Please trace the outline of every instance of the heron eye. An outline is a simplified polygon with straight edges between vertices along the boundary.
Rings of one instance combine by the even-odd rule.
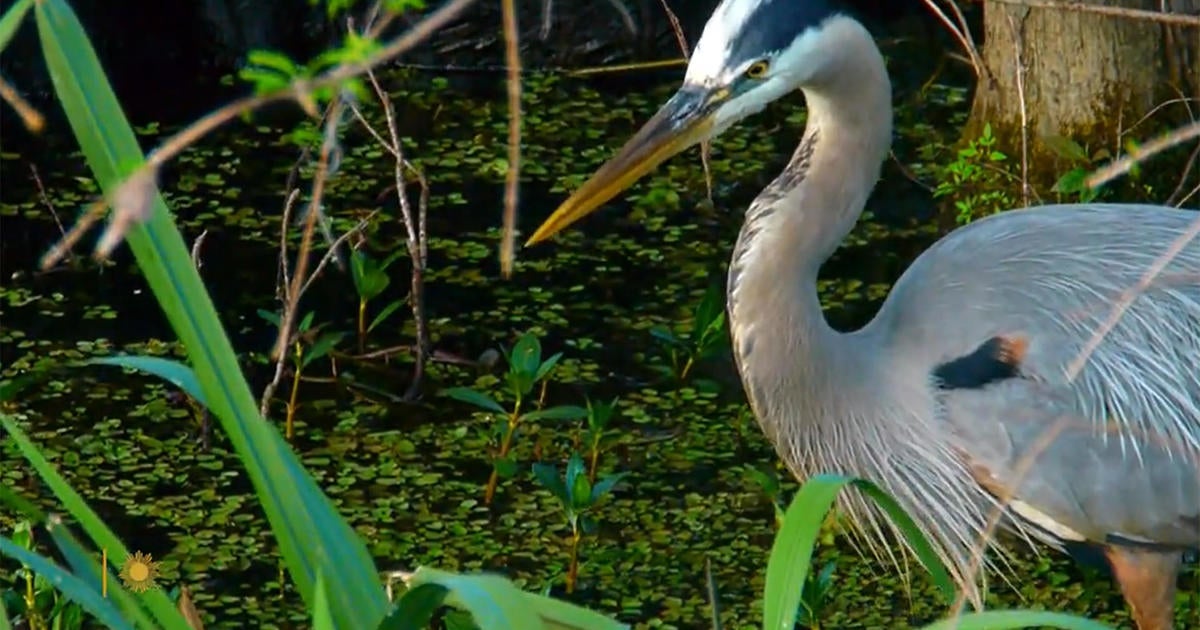
[[[769,69],[769,63],[765,60],[758,60],[751,64],[745,71],[745,76],[752,79],[759,79],[765,76]]]

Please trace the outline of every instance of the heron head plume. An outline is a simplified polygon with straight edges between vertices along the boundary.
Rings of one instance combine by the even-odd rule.
[[[837,47],[827,26],[833,18],[843,14],[831,0],[723,0],[707,22],[688,65],[683,85],[633,137],[538,228],[527,244],[543,241],[600,207],[664,161],[690,147],[717,136],[737,122],[762,110],[765,106],[796,89],[817,83],[836,69],[829,52]]]

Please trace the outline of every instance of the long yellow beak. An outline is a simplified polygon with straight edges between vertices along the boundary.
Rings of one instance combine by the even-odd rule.
[[[608,161],[603,165],[548,218],[526,242],[526,246],[545,240],[592,212],[627,188],[662,162],[709,137],[713,124],[713,111],[728,96],[725,90],[712,91],[685,85]]]

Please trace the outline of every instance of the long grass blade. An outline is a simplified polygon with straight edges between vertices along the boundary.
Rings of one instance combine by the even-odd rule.
[[[326,594],[325,585],[324,574],[318,571],[313,608],[313,630],[335,630],[335,626],[329,605],[329,600]]]
[[[0,19],[0,52],[6,47],[24,20],[26,14],[33,4],[33,0],[20,0],[9,8]]]
[[[193,370],[183,363],[173,360],[152,356],[130,355],[119,355],[121,356],[104,357],[88,360],[85,364],[96,365],[102,365],[126,368],[157,376],[171,383],[188,394],[199,403],[207,407],[206,399],[198,378]]]
[[[433,615],[442,604],[447,593],[447,589],[443,586],[437,584],[428,583],[409,588],[400,596],[391,612],[382,620],[376,630],[424,630],[431,620]]]
[[[12,625],[6,608],[4,605],[2,596],[0,599],[0,630],[12,630]]]
[[[100,571],[108,571],[108,567],[100,567],[96,559],[97,554],[84,549],[57,517],[52,517],[46,528],[76,577],[83,581],[94,590],[100,591],[104,595]],[[135,623],[138,627],[155,630],[161,627],[170,630],[191,630],[182,616],[168,607],[164,616],[167,622],[156,625],[135,597],[109,575],[108,599],[117,603],[126,620]]]
[[[1047,627],[1065,630],[1112,630],[1112,627],[1098,622],[1067,614],[1044,611],[1012,610],[975,612],[964,615],[956,619],[946,619],[924,626],[921,630],[1016,630],[1026,628],[1040,628]]]
[[[948,601],[953,599],[954,587],[949,575],[938,559],[931,545],[914,522],[892,498],[869,481],[845,476],[823,474],[812,477],[797,492],[785,514],[783,524],[776,536],[768,562],[764,599],[764,630],[790,630],[794,627],[802,596],[802,589],[810,571],[813,551],[819,536],[821,525],[839,493],[848,485],[854,486],[869,496],[884,509],[906,538]]]
[[[314,605],[316,572],[339,576],[326,585],[331,609],[338,628],[373,627],[386,614],[388,606],[380,578],[366,547],[308,475],[277,431],[258,415],[257,406],[209,296],[190,259],[189,252],[160,195],[149,194],[151,210],[143,222],[134,224],[126,238],[164,313],[186,349],[208,405],[227,433],[259,496],[291,576],[307,605]],[[56,91],[82,149],[102,189],[110,198],[144,157],[78,19],[64,0],[41,0],[35,7],[44,54]]]
[[[525,602],[541,619],[544,627],[548,630],[628,630],[628,626],[599,613],[568,602],[539,594],[521,590],[520,592]]]
[[[0,536],[0,553],[29,566],[33,571],[46,579],[65,596],[76,602],[87,612],[102,622],[105,626],[114,630],[134,630],[134,627],[123,619],[119,610],[103,597],[101,593],[48,559],[22,547],[7,537]]]
[[[84,500],[55,469],[20,428],[13,417],[0,413],[0,423],[26,459],[95,545],[108,551],[109,557],[123,558],[128,555],[128,551],[122,542],[87,504]],[[155,591],[144,594],[141,600],[157,621],[165,627],[171,628],[176,617],[174,606],[164,592]],[[39,512],[25,514],[44,523],[47,516]]]
[[[409,583],[410,589],[426,584],[436,584],[447,588],[446,603],[470,613],[481,630],[537,629],[544,627],[537,613],[513,583],[502,576],[485,574],[469,575],[456,574],[432,569],[422,568],[415,573]]]

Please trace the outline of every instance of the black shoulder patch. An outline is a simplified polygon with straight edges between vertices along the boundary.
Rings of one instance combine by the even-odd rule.
[[[933,373],[940,389],[964,389],[981,388],[996,381],[1018,377],[1021,372],[1020,368],[1028,347],[1028,342],[1025,338],[1012,336],[996,336],[987,340],[971,353],[943,363],[935,367]]]

